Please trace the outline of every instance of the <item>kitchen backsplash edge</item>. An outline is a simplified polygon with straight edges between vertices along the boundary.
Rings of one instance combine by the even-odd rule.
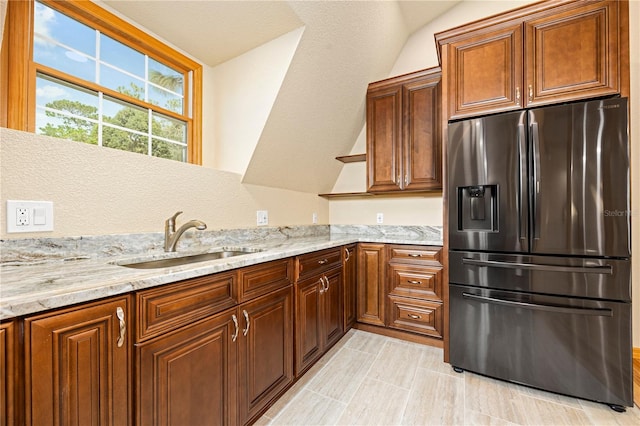
[[[137,255],[159,253],[163,251],[164,233],[123,234],[50,238],[28,238],[0,240],[0,263],[38,263],[50,261]],[[189,231],[184,234],[178,245],[178,251],[185,250],[194,251],[213,247],[234,246],[267,240],[274,241],[291,239],[337,235],[365,235],[375,239],[390,237],[407,237],[432,241],[441,241],[442,226],[404,226],[382,225],[303,225],[295,226],[247,228],[198,231]]]

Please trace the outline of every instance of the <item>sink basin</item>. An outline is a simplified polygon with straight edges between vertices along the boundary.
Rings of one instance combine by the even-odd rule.
[[[196,254],[165,258],[140,261],[117,263],[120,266],[139,269],[150,269],[171,267],[200,262],[213,260],[232,257],[254,253],[261,251],[257,249],[248,249],[244,248],[238,249],[225,249],[218,251]]]

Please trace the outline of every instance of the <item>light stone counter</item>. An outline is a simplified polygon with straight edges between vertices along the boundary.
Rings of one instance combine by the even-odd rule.
[[[147,234],[112,237],[106,237],[47,240],[2,240],[2,265],[0,269],[0,319],[6,319],[35,313],[196,277],[357,242],[375,242],[401,244],[442,245],[440,227],[318,227],[293,227],[192,233],[175,253],[167,254],[162,251],[162,234]],[[116,263],[130,262],[212,251],[222,247],[231,249],[242,247],[261,251],[228,258],[195,263],[173,267],[143,270],[124,267]]]

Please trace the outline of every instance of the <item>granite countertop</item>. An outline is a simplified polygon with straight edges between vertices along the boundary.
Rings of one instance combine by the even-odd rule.
[[[261,235],[239,241],[224,240],[228,244],[208,245],[204,250],[202,243],[174,253],[165,253],[157,250],[133,254],[113,254],[106,256],[73,255],[37,261],[8,261],[5,256],[0,271],[0,319],[6,319],[35,313],[152,287],[164,284],[298,255],[357,242],[432,245],[442,245],[441,237],[436,228],[436,232],[418,233],[407,233],[403,235],[390,235],[382,233],[328,233],[317,235],[303,235],[284,238],[265,238]],[[118,264],[220,250],[222,246],[226,249],[243,248],[260,251],[227,258],[193,263],[179,266],[153,269],[137,269],[125,267]]]

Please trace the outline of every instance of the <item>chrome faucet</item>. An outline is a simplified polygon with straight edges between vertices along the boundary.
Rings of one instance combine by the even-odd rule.
[[[167,252],[175,252],[177,243],[184,232],[190,228],[194,227],[199,230],[203,230],[207,228],[207,226],[204,222],[197,220],[191,220],[182,225],[176,232],[175,229],[175,222],[178,215],[182,214],[182,211],[178,211],[171,217],[165,221],[165,235],[164,250]]]

